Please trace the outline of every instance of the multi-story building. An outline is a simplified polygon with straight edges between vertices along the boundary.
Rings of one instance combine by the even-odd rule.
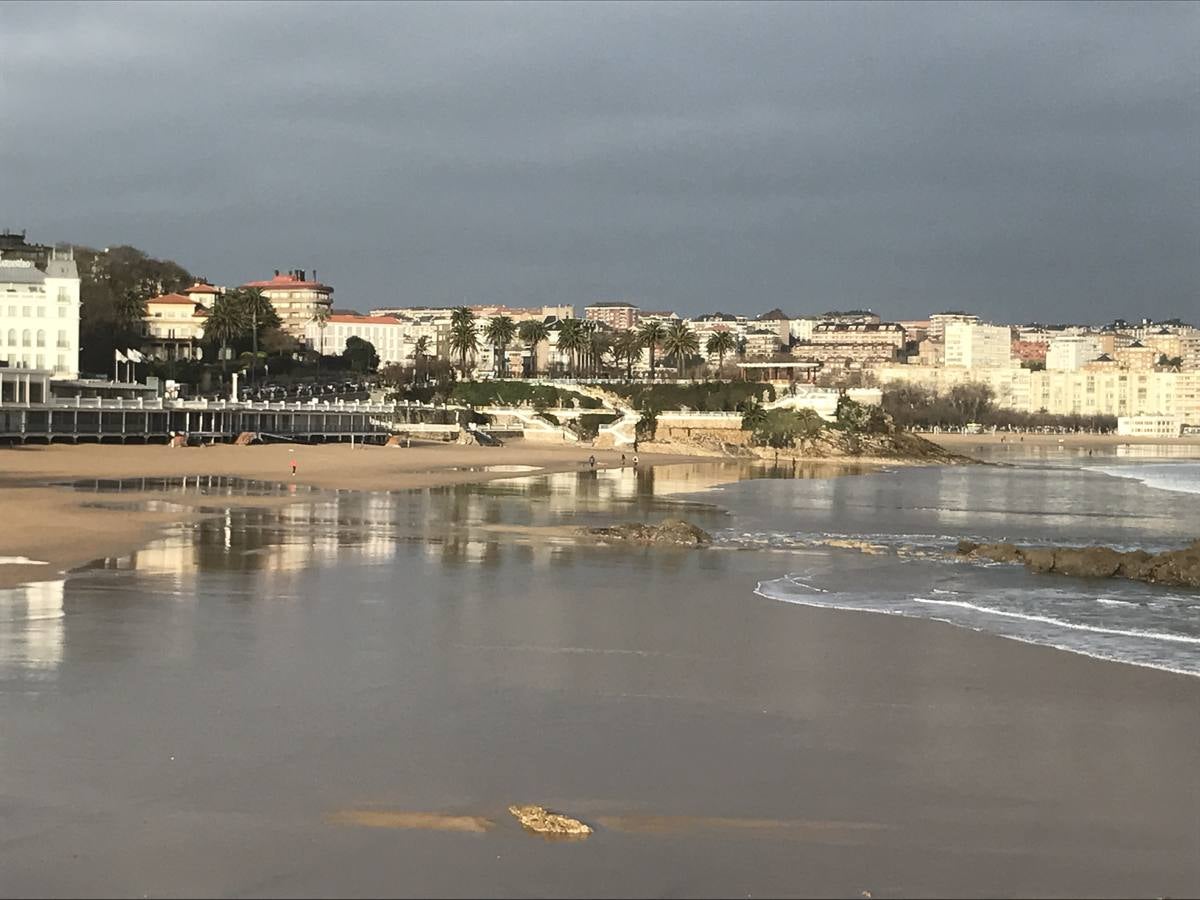
[[[946,321],[944,325],[944,364],[948,367],[979,368],[990,367],[1002,367],[1012,365],[1011,329],[1006,326],[994,326],[965,321]]]
[[[308,324],[321,315],[329,315],[331,311],[333,288],[314,279],[308,280],[305,270],[292,270],[283,275],[276,269],[274,276],[271,280],[250,282],[241,286],[245,288],[256,288],[270,301],[281,321],[281,330],[296,338],[305,338]]]
[[[600,322],[616,330],[627,330],[637,328],[640,321],[641,315],[639,307],[628,303],[612,302],[600,302],[591,304],[585,307],[584,314],[584,319]]]
[[[821,320],[816,317],[799,317],[793,318],[789,321],[789,343],[806,341],[810,339],[815,327]]]
[[[979,316],[959,311],[947,311],[941,313],[930,315],[927,330],[927,338],[944,343],[946,327],[951,324],[980,324]]]
[[[944,394],[957,384],[982,383],[991,387],[997,405],[1025,412],[1056,415],[1175,416],[1184,424],[1200,424],[1200,372],[1134,372],[1117,367],[1078,371],[1033,371],[1015,366],[970,368],[891,365],[871,369],[882,384],[895,382],[919,384]]]
[[[791,339],[790,319],[780,309],[776,308],[759,316],[756,321],[757,327],[761,329],[769,329],[774,330],[780,347],[785,348],[790,345]]]
[[[0,361],[11,367],[49,370],[54,378],[75,379],[79,373],[80,280],[72,252],[25,244],[21,234],[19,243],[37,252],[22,254],[16,240],[10,240],[4,258],[0,258]]]
[[[928,318],[923,320],[901,320],[897,322],[905,331],[907,341],[912,342],[919,342],[925,340],[928,336],[931,322]]]
[[[879,315],[868,309],[853,309],[851,310],[833,310],[825,312],[818,317],[819,323],[834,324],[865,324],[878,323],[882,320]]]
[[[208,308],[197,298],[205,294],[187,295],[176,292],[151,298],[147,302],[143,328],[144,332],[143,352],[156,358],[167,359],[198,359],[202,357],[201,343],[204,337],[204,325],[209,314]]]
[[[331,314],[322,322],[318,320],[309,321],[302,336],[308,345],[326,355],[342,354],[350,337],[357,337],[373,345],[382,365],[411,363],[416,335],[405,321],[389,316],[369,316],[346,314]],[[430,346],[430,354],[434,354],[435,348]]]
[[[1021,363],[1038,363],[1045,364],[1049,345],[1043,342],[1014,339],[1011,344],[1012,357]]]
[[[1046,369],[1058,371],[1077,371],[1086,363],[1096,359],[1102,352],[1098,342],[1092,335],[1060,335],[1050,340],[1046,356]]]

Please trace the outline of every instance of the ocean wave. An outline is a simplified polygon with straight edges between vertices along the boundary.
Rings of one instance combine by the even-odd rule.
[[[1178,493],[1200,494],[1200,463],[1179,462],[1167,463],[1084,467],[1085,471],[1094,472],[1118,478],[1133,480],[1154,489]]]
[[[965,600],[945,600],[899,592],[893,596],[831,591],[812,583],[812,574],[805,572],[757,582],[753,594],[764,598],[796,605],[936,621],[975,632],[1058,649],[1101,660],[1127,663],[1195,677],[1200,675],[1200,654],[1196,653],[1200,637],[1145,628],[1076,621],[1051,616],[1001,609]],[[1094,599],[1108,600],[1108,605],[1123,607],[1131,617],[1150,615],[1141,604],[1079,595],[1056,596],[1049,601],[1067,605],[1086,616],[1086,603]],[[957,593],[930,587],[929,592]],[[1123,615],[1114,608],[1110,616]]]
[[[1200,644],[1200,637],[1195,637],[1134,629],[1117,629],[1069,622],[1051,617],[1028,614],[991,608],[963,601],[950,601],[911,597],[912,602],[943,606],[952,606],[970,610],[989,615],[994,615],[1051,625],[1058,627],[1095,633],[1194,644]]]

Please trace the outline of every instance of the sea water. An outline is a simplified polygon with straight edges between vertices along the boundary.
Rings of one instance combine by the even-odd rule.
[[[1200,676],[1200,592],[1114,579],[1084,579],[1029,573],[1020,565],[962,561],[954,552],[958,539],[1040,545],[1103,545],[1156,551],[1184,546],[1200,534],[1200,463],[1192,461],[1151,462],[1090,457],[1086,460],[1036,460],[996,467],[928,467],[824,481],[746,482],[724,487],[711,495],[732,510],[737,524],[717,535],[725,547],[771,548],[788,552],[766,556],[754,594],[780,602],[935,620],[978,631],[1116,661]]]

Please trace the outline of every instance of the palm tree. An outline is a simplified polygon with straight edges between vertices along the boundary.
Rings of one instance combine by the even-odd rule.
[[[626,367],[626,379],[632,381],[632,365],[638,358],[642,349],[642,342],[638,332],[631,330],[624,330],[613,340],[613,351],[618,363],[623,359]]]
[[[591,362],[593,375],[598,375],[603,364],[603,357],[612,348],[612,342],[609,336],[594,329],[591,334],[587,336],[587,349]]]
[[[217,296],[203,326],[205,338],[215,343],[223,350],[232,342],[242,337],[248,329],[250,324],[246,317],[245,310],[232,291],[225,294]],[[222,370],[227,372],[227,360],[222,352]]]
[[[522,341],[529,346],[530,356],[530,375],[536,376],[537,371],[536,348],[542,342],[548,340],[549,332],[544,321],[530,320],[521,323],[519,327],[519,336]]]
[[[495,350],[495,366],[497,375],[502,377],[504,373],[503,361],[508,346],[516,336],[517,326],[509,316],[499,316],[490,320],[484,331],[484,338]]]
[[[723,362],[726,355],[736,349],[736,342],[732,334],[727,331],[719,331],[712,334],[707,340],[705,349],[708,354],[716,353],[719,357],[718,378],[722,375],[723,368]]]
[[[146,309],[146,295],[140,291],[131,289],[124,292],[115,305],[115,314],[119,327],[130,334],[141,334],[145,325]]]
[[[316,325],[319,333],[317,368],[317,381],[320,382],[320,373],[321,361],[324,354],[324,335],[328,322],[330,311],[328,307],[323,305],[318,305],[315,309],[310,321]]]
[[[680,378],[684,378],[684,368],[689,357],[697,352],[699,348],[699,339],[684,320],[678,320],[669,327],[663,341],[664,351],[669,355],[675,356]]]
[[[568,318],[561,320],[558,344],[559,350],[568,353],[570,361],[570,369],[574,375],[577,370],[578,355],[585,345],[585,335],[582,322],[578,319]]]
[[[414,378],[421,373],[422,365],[424,360],[429,354],[429,336],[423,335],[417,338],[414,343],[412,355],[414,360]]]
[[[461,306],[453,309],[451,315],[451,328],[449,338],[449,345],[451,353],[459,353],[464,381],[467,376],[467,357],[478,350],[478,338],[474,312],[466,306]]]
[[[655,373],[655,356],[656,346],[666,338],[666,329],[659,320],[649,320],[641,324],[638,333],[642,343],[649,351],[650,376],[652,380]]]

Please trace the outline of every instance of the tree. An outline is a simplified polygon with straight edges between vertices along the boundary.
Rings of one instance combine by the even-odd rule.
[[[203,326],[205,339],[223,351],[243,336],[249,326],[245,316],[245,311],[234,294],[231,292],[217,296]],[[222,370],[227,372],[227,361],[225,353],[221,351]]]
[[[718,331],[711,334],[706,343],[705,348],[708,354],[716,353],[719,357],[718,370],[718,378],[722,374],[724,358],[728,354],[736,350],[736,342],[732,334],[728,331]]]
[[[484,334],[485,339],[495,350],[495,364],[496,374],[501,378],[505,373],[503,364],[506,351],[508,346],[513,340],[517,332],[517,326],[510,317],[504,316],[492,318],[485,329]]]
[[[569,367],[572,374],[577,374],[578,358],[585,345],[585,332],[580,320],[571,318],[561,320],[558,344],[559,351],[567,353],[570,361]]]
[[[638,333],[632,330],[624,330],[615,337],[612,344],[613,353],[618,364],[624,359],[626,370],[626,380],[632,380],[632,366],[639,357],[642,349],[642,342]]]
[[[374,372],[378,367],[380,359],[373,344],[357,336],[352,336],[347,339],[345,349],[342,355],[346,367],[352,371],[362,373]]]
[[[655,356],[656,346],[666,338],[666,329],[659,320],[650,320],[642,323],[638,331],[643,346],[649,350],[649,359],[650,377],[654,378],[656,361]]]
[[[521,323],[519,327],[519,338],[529,347],[530,357],[530,366],[529,373],[532,377],[537,375],[537,360],[536,353],[538,344],[548,340],[549,332],[544,321],[530,320]]]
[[[612,347],[612,341],[608,335],[598,330],[593,330],[587,337],[587,352],[591,362],[593,375],[598,375],[603,364],[603,357]]]
[[[451,326],[449,338],[449,345],[451,352],[459,355],[463,378],[467,379],[467,357],[478,350],[478,336],[474,313],[467,306],[460,306],[453,310],[451,316]]]
[[[328,323],[330,312],[329,308],[323,305],[318,305],[315,310],[310,322],[314,323],[318,330],[317,380],[320,381],[320,370],[321,360],[324,355],[324,336]]]
[[[675,357],[680,378],[684,378],[684,368],[690,356],[696,353],[699,348],[699,340],[686,321],[678,320],[669,327],[663,340],[663,346],[666,353]]]
[[[139,288],[127,288],[117,302],[114,309],[117,328],[128,335],[138,335],[142,333],[145,322],[147,297],[143,289]]]

